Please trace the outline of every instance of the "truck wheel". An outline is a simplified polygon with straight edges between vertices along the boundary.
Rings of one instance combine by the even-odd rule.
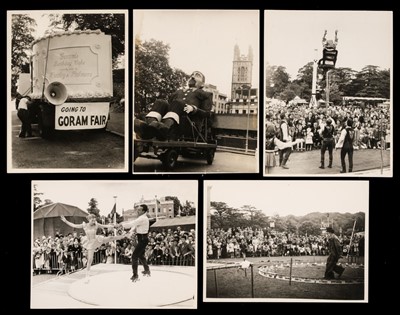
[[[174,169],[175,168],[178,156],[177,150],[171,149],[164,153],[164,154],[162,158],[162,162],[165,169],[170,170]]]
[[[209,150],[207,153],[207,163],[208,165],[212,165],[214,158],[215,154],[215,150]]]

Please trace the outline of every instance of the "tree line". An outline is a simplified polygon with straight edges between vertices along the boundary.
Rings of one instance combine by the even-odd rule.
[[[358,72],[350,68],[336,68],[330,71],[329,76],[330,85],[329,86],[329,100],[336,105],[340,105],[342,101],[343,96],[390,98],[390,69],[381,69],[377,66],[371,65],[367,65]],[[309,102],[311,98],[313,66],[313,62],[310,62],[299,69],[296,79],[291,80],[284,66],[275,66],[267,65],[266,70],[266,97],[279,99],[287,102],[298,96]],[[322,70],[318,69],[320,79],[317,82],[317,100],[326,98],[326,76],[323,75]]]
[[[249,205],[245,205],[240,208],[231,207],[224,202],[211,202],[212,211],[211,216],[211,229],[220,228],[225,230],[229,228],[243,228],[247,227],[256,228],[265,228],[269,230],[273,230],[278,232],[293,233],[297,233],[301,235],[321,235],[321,222],[324,224],[329,223],[338,233],[341,229],[344,234],[350,234],[353,228],[354,221],[356,221],[355,232],[364,231],[365,227],[365,213],[361,212],[353,213],[346,213],[328,212],[324,213],[318,212],[314,212],[301,216],[296,216],[292,215],[282,216],[277,215],[267,216],[261,210]]]

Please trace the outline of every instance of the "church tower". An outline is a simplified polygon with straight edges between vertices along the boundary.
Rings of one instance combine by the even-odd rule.
[[[247,57],[246,55],[241,55],[238,45],[234,45],[234,54],[233,63],[232,78],[231,95],[231,99],[242,98],[243,94],[243,87],[245,86],[249,87],[251,85],[253,58],[253,54],[251,46],[249,46]],[[248,94],[248,87],[247,92]]]

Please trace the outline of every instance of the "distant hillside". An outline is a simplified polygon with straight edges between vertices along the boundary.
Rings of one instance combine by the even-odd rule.
[[[353,213],[343,213],[333,212],[329,213],[327,212],[323,213],[319,212],[313,212],[307,214],[303,216],[299,216],[289,215],[281,217],[275,216],[268,218],[272,220],[278,219],[277,222],[286,222],[297,227],[303,225],[308,222],[317,227],[320,227],[322,221],[325,225],[329,221],[329,225],[338,231],[340,227],[344,233],[352,230],[355,219],[356,221],[355,231],[365,231],[365,213],[361,212]],[[286,227],[281,226],[282,230]],[[279,226],[276,227],[279,229]]]

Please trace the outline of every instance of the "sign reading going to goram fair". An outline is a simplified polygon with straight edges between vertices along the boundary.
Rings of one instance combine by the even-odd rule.
[[[55,122],[55,130],[92,129],[97,129],[106,127],[106,125],[108,118],[109,103],[103,102],[98,102],[94,103],[65,103],[56,107]]]

